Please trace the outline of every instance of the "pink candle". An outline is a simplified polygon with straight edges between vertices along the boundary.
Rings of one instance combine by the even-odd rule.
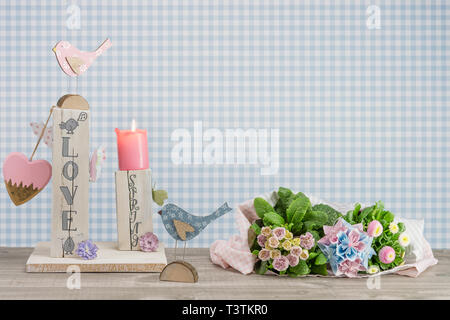
[[[132,170],[141,170],[149,168],[147,137],[147,130],[136,129],[135,121],[133,119],[132,130],[120,130],[116,128],[118,152],[119,164],[119,169],[123,171]]]

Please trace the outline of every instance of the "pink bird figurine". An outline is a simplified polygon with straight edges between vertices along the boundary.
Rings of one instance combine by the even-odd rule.
[[[107,38],[95,51],[91,52],[83,52],[66,41],[59,41],[52,50],[55,54],[60,67],[66,74],[72,77],[78,76],[84,73],[91,65],[95,59],[99,56],[111,46],[111,41]]]

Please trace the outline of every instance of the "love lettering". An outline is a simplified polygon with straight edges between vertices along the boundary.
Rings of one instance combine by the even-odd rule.
[[[77,211],[72,209],[72,208],[78,187],[75,183],[75,180],[78,175],[79,169],[77,163],[73,160],[78,157],[78,154],[69,154],[70,137],[62,137],[62,155],[63,159],[68,159],[64,165],[62,169],[62,176],[68,181],[68,185],[60,186],[60,189],[63,195],[68,208],[62,210],[62,230],[67,231],[75,231],[78,229],[71,227],[73,219],[72,215],[77,214]]]

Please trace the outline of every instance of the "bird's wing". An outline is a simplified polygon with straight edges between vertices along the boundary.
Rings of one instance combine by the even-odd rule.
[[[86,64],[85,63],[81,58],[71,56],[73,57],[67,57],[66,59],[71,69],[78,75],[80,75],[84,70],[83,71],[81,67]]]
[[[189,224],[176,219],[173,219],[173,222],[177,233],[180,238],[184,241],[186,240],[186,232],[193,232],[196,230]]]

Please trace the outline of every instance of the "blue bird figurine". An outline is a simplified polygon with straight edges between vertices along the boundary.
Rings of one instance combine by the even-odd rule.
[[[219,217],[232,210],[226,202],[214,212],[207,216],[196,216],[191,214],[174,204],[167,204],[158,212],[161,216],[164,226],[167,231],[176,241],[175,250],[176,250],[178,240],[183,241],[187,241],[192,239],[198,235],[206,226]]]

